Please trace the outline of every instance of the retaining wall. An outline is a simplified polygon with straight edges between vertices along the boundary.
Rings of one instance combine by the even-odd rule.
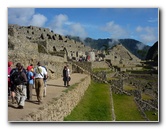
[[[33,112],[26,116],[21,120],[26,121],[63,121],[65,116],[69,115],[74,108],[79,102],[84,95],[85,92],[90,84],[91,80],[90,76],[88,74],[84,79],[80,80],[80,83],[75,84],[75,88],[74,86],[73,89],[66,91],[68,92],[63,92],[61,96],[59,98],[55,98],[51,101],[42,107],[36,112]]]

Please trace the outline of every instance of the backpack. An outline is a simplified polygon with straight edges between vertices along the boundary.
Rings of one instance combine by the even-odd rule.
[[[11,79],[12,83],[15,85],[19,85],[23,83],[24,81],[24,79],[21,74],[23,73],[21,72],[16,71],[12,74]]]
[[[47,80],[48,76],[44,75],[44,76],[43,80]],[[46,72],[47,70],[48,69],[44,66],[41,67],[45,68]]]

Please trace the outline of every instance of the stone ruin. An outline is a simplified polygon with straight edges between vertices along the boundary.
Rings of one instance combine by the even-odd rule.
[[[85,53],[90,51],[91,49],[91,48],[84,45],[83,43],[72,40],[70,40],[67,36],[63,36],[58,34],[56,34],[52,31],[51,31],[47,28],[43,28],[32,26],[27,26],[9,25],[8,32],[8,33],[10,36],[14,36],[16,37],[20,35],[24,35],[24,37],[32,43],[34,43],[42,45],[44,47],[45,51],[43,50],[44,53],[48,53],[57,54],[55,53],[64,51],[67,57],[71,58],[73,57],[77,58],[80,56],[85,56]]]
[[[68,59],[77,58],[81,56],[86,56],[85,54],[91,50],[90,47],[85,46],[83,43],[74,41],[75,40],[71,40],[67,37],[61,36],[63,35],[56,34],[52,31],[51,31],[47,28],[43,28],[32,26],[31,26],[30,26],[8,25],[8,61],[13,61],[16,65],[17,61],[21,63],[26,67],[31,64],[36,65],[38,61],[42,61],[45,66],[49,69],[50,78],[57,78],[61,76],[63,67],[68,61]]]
[[[149,74],[131,74],[120,72],[114,76],[114,77],[118,78],[115,80],[111,80],[110,82],[112,89],[112,91],[116,94],[120,94],[133,95],[136,102],[144,113],[144,111],[154,110],[158,111],[158,86],[157,81],[158,83],[158,77],[157,75],[153,75],[153,76]],[[125,90],[125,86],[135,87],[131,90]],[[150,97],[148,99],[143,97],[143,95],[146,95]]]
[[[109,54],[107,56],[106,54],[105,60],[107,60],[110,64],[113,68],[114,67],[120,71],[132,70],[136,70],[141,69],[143,68],[139,66],[143,65],[139,62],[141,62],[141,60],[131,53],[121,44],[118,44],[114,46],[114,47],[109,50]]]

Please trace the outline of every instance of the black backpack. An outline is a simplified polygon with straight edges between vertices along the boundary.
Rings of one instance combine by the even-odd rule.
[[[16,71],[12,74],[11,79],[12,83],[15,85],[19,85],[23,83],[24,81],[24,79],[21,74],[23,73],[21,72]]]

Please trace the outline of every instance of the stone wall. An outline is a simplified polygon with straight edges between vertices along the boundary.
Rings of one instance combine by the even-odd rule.
[[[8,60],[13,62],[14,64],[13,68],[14,66],[15,68],[16,63],[21,62],[25,69],[26,69],[28,65],[33,64],[35,68],[35,65],[36,67],[38,61],[41,61],[43,64],[48,70],[49,79],[54,79],[58,78],[62,76],[62,73],[64,65],[66,65],[65,60],[64,62],[64,58],[59,57],[55,56],[50,56],[46,54],[38,53],[39,54],[34,53],[36,54],[30,53],[21,53],[18,51],[8,51]],[[70,64],[69,67],[71,68]]]
[[[63,121],[64,119],[64,117],[68,116],[75,107],[80,101],[82,97],[83,97],[85,92],[90,84],[91,80],[90,76],[86,75],[88,76],[86,77],[79,82],[80,83],[75,84],[75,87],[73,89],[69,90],[68,91],[63,93],[59,98],[55,98],[47,104],[42,107],[36,112],[31,113],[23,118],[21,119],[24,121],[58,121]]]
[[[63,36],[58,34],[55,34],[52,30],[51,32],[48,28],[44,28],[32,26],[25,26],[13,25],[9,25],[8,28],[8,35],[10,35],[12,37],[22,37],[24,41],[27,40],[32,43],[36,44],[40,44],[40,45],[44,46],[47,52],[63,51],[65,49],[67,55],[70,59],[73,57],[78,58],[81,56],[85,56],[85,52],[87,52],[91,50],[91,48],[87,46],[86,47],[83,43],[72,40],[70,40],[67,36]],[[31,46],[30,44],[29,46]]]
[[[103,62],[92,62],[92,68],[109,68],[108,64],[106,62],[102,61]]]
[[[92,63],[90,62],[71,62],[71,64],[77,64],[75,65],[72,65],[72,68],[73,72],[78,73],[83,73],[84,71],[80,69],[80,68],[76,66],[77,65],[81,67],[82,68],[87,71],[92,72]]]

